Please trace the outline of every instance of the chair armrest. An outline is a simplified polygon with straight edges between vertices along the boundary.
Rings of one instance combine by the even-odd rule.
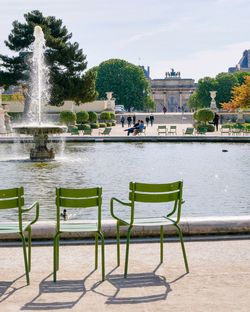
[[[131,203],[129,202],[124,202],[118,199],[113,197],[112,199],[111,197],[110,204],[110,212],[112,217],[118,221],[124,222],[125,221],[115,215],[114,210],[114,202],[117,202],[122,205],[125,206],[131,207]],[[132,219],[132,216],[131,217]]]
[[[25,228],[25,230],[37,221],[39,217],[39,202],[37,201],[35,202],[28,207],[26,208],[22,208],[22,213],[24,213],[28,212],[34,208],[35,206],[36,210],[35,217]]]

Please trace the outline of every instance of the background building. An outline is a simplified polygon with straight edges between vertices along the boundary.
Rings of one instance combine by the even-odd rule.
[[[171,71],[166,73],[165,79],[154,79],[150,80],[152,93],[152,97],[156,105],[156,112],[162,112],[165,106],[167,112],[185,112],[189,111],[187,104],[188,100],[190,96],[196,89],[196,85],[194,79],[185,79],[181,78],[180,72],[176,72],[172,68]]]
[[[250,72],[250,50],[245,50],[240,60],[236,65],[235,67],[229,67],[228,70],[229,73],[233,73],[238,71],[245,72]]]

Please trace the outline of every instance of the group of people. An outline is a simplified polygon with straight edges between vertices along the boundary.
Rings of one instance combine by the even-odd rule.
[[[132,127],[131,126],[133,122],[134,127],[136,123],[136,115],[133,115],[133,117],[129,116],[127,117],[127,121],[128,127]],[[147,126],[149,125],[149,121],[151,126],[153,126],[154,121],[154,117],[152,113],[151,115],[146,117],[145,120]],[[120,119],[120,121],[122,125],[123,128],[125,124],[125,120],[126,121],[124,116],[122,115]]]
[[[124,130],[125,131],[127,131],[127,136],[129,136],[132,132],[134,136],[135,135],[136,135],[144,130],[145,127],[144,124],[143,120],[137,120],[139,121],[135,122],[134,126]]]

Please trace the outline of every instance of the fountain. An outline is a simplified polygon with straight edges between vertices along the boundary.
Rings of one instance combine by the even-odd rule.
[[[54,159],[55,155],[53,148],[48,148],[47,146],[49,134],[57,134],[65,132],[66,128],[67,127],[47,124],[44,121],[44,108],[49,99],[50,92],[49,83],[49,69],[45,62],[44,56],[45,48],[45,41],[43,32],[41,26],[35,26],[34,31],[34,36],[35,38],[33,50],[33,55],[31,61],[31,77],[29,87],[29,106],[27,114],[28,118],[26,125],[13,126],[13,130],[20,134],[32,135],[35,145],[30,152],[30,160],[43,161]]]

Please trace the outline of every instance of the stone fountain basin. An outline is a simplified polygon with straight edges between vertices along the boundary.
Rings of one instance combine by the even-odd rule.
[[[27,125],[13,126],[13,130],[21,134],[33,135],[40,134],[57,134],[62,133],[67,131],[67,127],[66,126],[48,125],[42,124],[40,125]]]

